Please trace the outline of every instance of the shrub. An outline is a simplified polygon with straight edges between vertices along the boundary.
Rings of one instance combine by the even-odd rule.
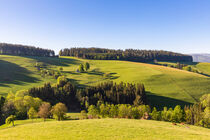
[[[161,112],[157,111],[156,107],[154,107],[152,112],[151,115],[152,119],[155,120],[160,120],[160,113]]]
[[[118,106],[117,105],[113,105],[113,103],[110,107],[109,113],[109,117],[114,118],[118,116]]]
[[[85,72],[86,71],[90,68],[90,64],[87,62],[85,62],[84,67]]]
[[[79,67],[78,71],[79,69],[79,72],[84,72],[84,68],[83,64],[80,64]]]
[[[131,118],[135,119],[139,119],[140,118],[140,114],[138,108],[136,107],[132,107],[131,112]]]
[[[93,105],[90,105],[88,108],[88,113],[89,117],[93,118],[97,118],[99,114],[99,110]]]
[[[172,116],[172,121],[175,122],[181,122],[183,119],[183,110],[182,110],[180,105],[177,105],[174,109]]]
[[[185,121],[187,124],[191,124],[192,123],[193,115],[192,117],[192,112],[189,108],[185,107],[184,111],[185,115]]]
[[[31,119],[37,118],[37,116],[38,116],[36,111],[32,106],[27,113],[27,114],[30,120]]]
[[[127,105],[125,104],[120,104],[119,106],[119,110],[118,114],[120,118],[128,118],[129,116],[129,110]]]
[[[168,113],[167,108],[168,107],[164,107],[164,108],[161,112],[161,120],[166,121],[168,121],[167,116],[167,111]]]
[[[83,119],[87,119],[88,118],[87,113],[85,110],[82,110],[80,113],[80,119],[82,120]]]
[[[60,86],[64,86],[67,82],[67,78],[66,80],[65,76],[59,76],[57,79],[57,85]]]
[[[107,117],[109,114],[109,105],[107,105],[101,104],[99,108],[100,108],[100,114],[102,118]]]
[[[5,123],[9,125],[10,124],[12,123],[13,127],[14,125],[15,116],[14,115],[10,115],[6,120]]]

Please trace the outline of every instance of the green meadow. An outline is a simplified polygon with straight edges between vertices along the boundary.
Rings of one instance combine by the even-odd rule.
[[[11,139],[22,140],[49,139],[54,140],[73,139],[77,140],[78,139],[85,139],[89,140],[96,139],[118,140],[133,139],[142,139],[157,140],[161,139],[168,140],[174,139],[192,140],[190,139],[199,140],[205,140],[209,139],[210,135],[210,130],[206,128],[188,125],[183,125],[179,124],[175,125],[169,122],[165,122],[149,120],[120,119],[90,119],[86,120],[81,120],[59,121],[51,121],[49,120],[45,122],[38,120],[33,122],[30,120],[19,121],[15,127],[8,127],[0,128],[0,139],[4,140]]]
[[[18,90],[24,89],[28,89],[35,86],[41,86],[47,82],[55,83],[57,81],[51,76],[42,77],[38,71],[34,66],[36,62],[42,62],[46,64],[48,69],[52,69],[57,70],[59,66],[63,67],[63,74],[72,82],[79,87],[90,86],[109,80],[113,80],[114,82],[118,82],[143,83],[149,96],[148,97],[151,102],[158,105],[163,106],[172,106],[178,104],[183,105],[196,102],[204,94],[210,93],[210,77],[195,73],[177,69],[156,65],[144,63],[130,62],[126,61],[104,60],[90,60],[80,59],[72,57],[62,57],[58,58],[54,57],[25,57],[4,55],[0,55],[0,68],[1,66],[0,75],[0,94],[5,95],[9,92],[14,92]],[[76,72],[78,66],[86,61],[90,63],[90,69],[88,72],[80,73]],[[210,63],[199,63],[195,65],[203,72],[208,73],[210,68]]]

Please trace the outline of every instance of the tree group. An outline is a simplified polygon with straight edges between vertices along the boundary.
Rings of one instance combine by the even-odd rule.
[[[77,89],[73,84],[69,82],[63,77],[59,77],[57,81],[57,85],[53,86],[52,87],[50,83],[44,85],[43,87],[36,87],[29,89],[29,95],[33,97],[37,97],[43,100],[44,101],[51,103],[51,105],[55,105],[57,103],[61,102],[65,104],[68,108],[75,111],[88,108],[89,105],[96,105],[98,101],[100,101],[104,103],[115,104],[131,104],[138,105],[145,104],[147,103],[147,99],[145,89],[143,84],[138,84],[124,83],[122,82],[118,84],[113,82],[106,82],[90,87],[86,87],[82,89]]]
[[[44,49],[31,46],[24,45],[14,44],[0,43],[0,54],[12,55],[29,56],[47,56],[47,57],[51,56],[55,56],[55,54],[53,50]]]
[[[80,72],[88,71],[89,68],[90,70],[90,64],[87,62],[83,63],[85,64],[80,64],[78,70]]]
[[[60,50],[59,55],[62,56],[72,56],[80,58],[88,59],[101,60],[123,60],[139,62],[151,62],[155,60],[160,61],[165,61],[184,62],[192,62],[192,56],[176,53],[167,51],[147,50],[138,50],[134,49],[118,50],[109,49],[97,48],[69,48],[71,49],[66,49]]]

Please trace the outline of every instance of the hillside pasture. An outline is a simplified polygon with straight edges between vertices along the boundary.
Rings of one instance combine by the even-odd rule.
[[[185,140],[189,139],[201,140],[205,140],[209,139],[210,135],[210,130],[208,129],[195,126],[187,125],[180,125],[182,124],[173,125],[172,123],[166,122],[147,120],[120,119],[91,119],[87,120],[83,120],[63,121],[56,121],[40,122],[23,124],[8,128],[0,129],[0,138],[5,140],[10,139],[18,140],[22,140],[43,139],[41,140],[49,139],[53,139],[57,140],[64,139],[84,139],[88,140],[97,139],[115,139],[119,140],[130,139],[148,139],[152,140],[165,139],[165,140],[170,139],[181,139]]]
[[[210,92],[210,77],[203,75],[195,73],[168,67],[144,63],[130,62],[126,61],[104,60],[94,60],[80,59],[72,57],[24,57],[18,56],[0,55],[0,94],[5,95],[10,92],[14,92],[18,90],[27,89],[36,86],[43,86],[44,83],[48,82],[55,83],[56,79],[51,76],[42,77],[38,71],[34,66],[36,62],[41,62],[47,65],[48,69],[56,70],[60,67],[64,67],[62,73],[73,83],[80,88],[87,86],[92,86],[102,82],[113,80],[113,81],[118,83],[122,81],[132,83],[143,83],[149,96],[149,98],[153,105],[173,107],[177,104],[185,105],[191,103],[197,102],[202,95]],[[90,68],[87,72],[81,73],[77,72],[78,66],[85,62],[90,62]],[[199,66],[207,71],[209,70],[206,68],[202,65]]]

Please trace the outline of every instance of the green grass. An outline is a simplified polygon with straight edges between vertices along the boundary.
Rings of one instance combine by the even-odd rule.
[[[78,120],[80,117],[80,113],[73,112],[75,113],[68,113],[65,115],[71,118],[69,119]]]
[[[44,120],[40,118],[36,118],[38,119],[34,119],[20,120],[15,120],[14,122],[15,126],[23,125],[28,124],[34,123],[43,122]],[[7,125],[9,124],[2,124],[4,125],[0,125],[0,130],[3,129],[9,128],[13,127],[12,124]],[[52,119],[46,119],[45,122],[50,121],[55,121]]]
[[[167,122],[163,122],[148,120],[119,119],[91,119],[89,120],[83,120],[61,121],[57,121],[41,122],[33,123],[22,125],[18,125],[14,127],[0,129],[0,138],[5,140],[9,139],[20,140],[43,139],[41,140],[48,139],[54,140],[65,139],[85,139],[89,140],[96,139],[108,139],[117,140],[121,139],[125,140],[130,139],[146,139],[155,140],[162,139],[166,140],[168,139],[173,140],[181,139],[185,140],[188,139],[205,140],[209,139],[210,135],[210,130],[208,129],[195,126],[185,125],[177,124],[179,125],[172,125],[172,123]]]
[[[196,68],[197,68],[204,73],[210,75],[210,63],[198,63],[197,65],[196,63]]]
[[[123,61],[93,60],[88,60],[78,59],[76,60],[83,61],[87,61],[91,64],[91,69],[86,73],[77,73],[75,72],[79,65],[73,65],[64,67],[64,71],[67,73],[67,77],[77,84],[79,84],[82,86],[88,85],[92,85],[109,80],[113,80],[116,82],[122,82],[120,81],[135,83],[143,83],[145,86],[147,91],[149,91],[151,100],[158,102],[162,105],[163,101],[167,104],[169,103],[171,104],[179,102],[179,104],[185,104],[185,102],[193,103],[199,99],[201,95],[205,94],[210,92],[210,79],[209,77],[194,73],[172,68],[149,64]],[[110,73],[110,77],[106,79],[103,75],[105,73]],[[161,100],[155,100],[156,97]],[[76,58],[69,57],[72,59],[76,59]],[[69,58],[68,56],[64,58]]]
[[[210,77],[195,73],[167,67],[143,63],[139,63],[123,61],[101,60],[91,60],[79,59],[71,57],[52,58],[40,57],[24,57],[16,56],[0,55],[0,94],[6,94],[10,91],[14,92],[21,89],[26,89],[30,88],[34,86],[42,86],[46,82],[56,83],[56,80],[51,77],[42,78],[34,66],[35,62],[43,62],[47,64],[49,69],[57,69],[59,65],[64,68],[63,72],[69,80],[75,84],[80,87],[95,85],[101,82],[112,80],[116,82],[121,82],[121,81],[133,83],[143,83],[149,96],[149,98],[153,104],[163,106],[173,106],[177,104],[183,105],[189,103],[193,103],[198,100],[203,94],[210,93]],[[89,62],[91,67],[89,71],[84,73],[77,73],[76,71],[79,65],[80,64],[85,62],[85,61]],[[204,71],[209,72],[209,63],[200,63],[195,66]],[[104,74],[108,74],[108,77],[104,77]]]
[[[36,59],[24,57],[15,56],[1,55],[0,56],[0,94],[4,94],[5,95],[9,92],[15,92],[18,90],[27,89],[35,86],[39,86],[44,84],[46,82],[55,82],[56,80],[50,77],[47,77],[43,78],[38,72],[34,65],[37,61]]]

